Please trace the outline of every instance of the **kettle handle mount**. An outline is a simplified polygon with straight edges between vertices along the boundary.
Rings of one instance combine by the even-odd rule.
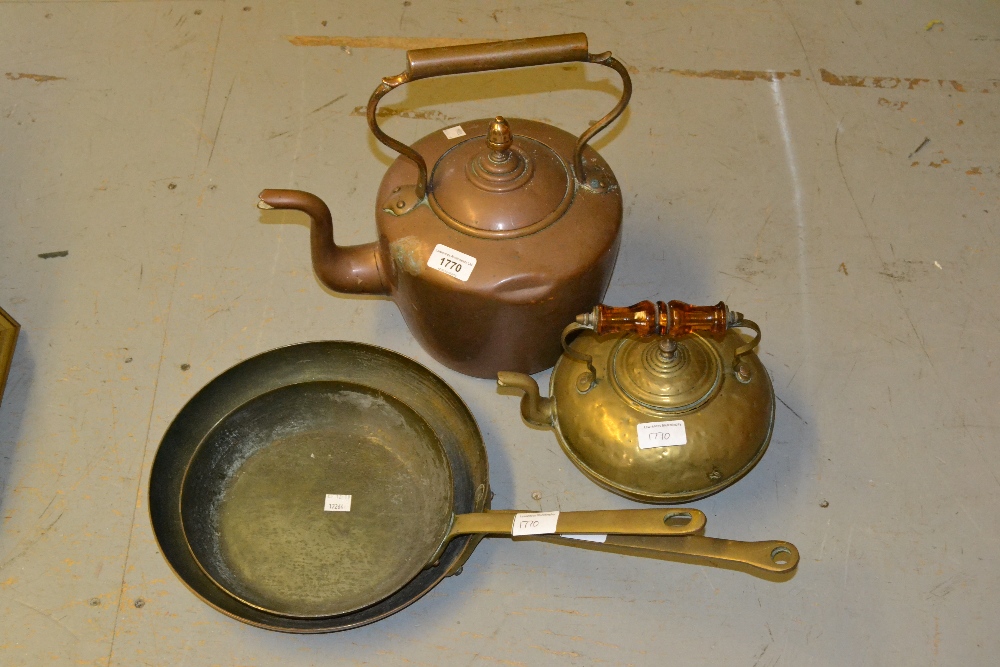
[[[419,176],[413,193],[417,201],[424,199],[427,186],[427,166],[423,157],[414,149],[384,133],[377,123],[377,105],[384,96],[402,84],[430,77],[571,62],[584,62],[604,65],[613,69],[623,78],[623,94],[617,105],[578,138],[574,152],[573,169],[575,178],[581,185],[587,183],[581,153],[589,140],[616,119],[628,104],[632,90],[631,79],[624,65],[608,52],[593,54],[589,52],[587,36],[582,32],[560,35],[466,45],[411,50],[407,52],[407,69],[398,75],[384,78],[372,94],[367,107],[367,120],[372,133],[381,143],[407,157],[417,165]]]
[[[582,330],[592,330],[596,335],[615,334],[633,334],[641,337],[654,336],[669,339],[692,333],[719,335],[732,328],[749,328],[756,333],[751,340],[735,349],[733,362],[737,378],[742,382],[749,381],[750,368],[739,359],[751,352],[761,341],[761,329],[756,323],[744,317],[742,313],[730,310],[723,301],[713,306],[696,306],[679,301],[655,302],[646,300],[628,307],[616,307],[599,304],[590,312],[578,315],[575,322],[571,323],[563,330],[561,338],[562,346],[566,355],[587,365],[588,371],[579,377],[578,388],[582,391],[589,391],[597,382],[597,373],[590,356],[574,350],[569,343],[569,337],[575,332]]]

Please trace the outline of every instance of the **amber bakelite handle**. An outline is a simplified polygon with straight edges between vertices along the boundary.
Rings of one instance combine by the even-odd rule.
[[[643,336],[661,336],[674,337],[695,332],[714,334],[722,334],[737,321],[736,314],[730,311],[724,302],[711,306],[696,306],[679,301],[655,302],[646,300],[627,307],[614,307],[600,304],[591,312],[578,317],[577,322],[595,331],[598,335],[616,333],[633,333]]]
[[[407,68],[400,74],[384,78],[370,98],[367,108],[367,120],[373,135],[383,144],[414,162],[418,169],[418,178],[413,190],[417,200],[423,200],[427,189],[427,165],[422,155],[407,145],[385,134],[378,125],[377,105],[383,97],[398,86],[417,80],[438,76],[571,62],[583,62],[603,65],[615,70],[623,80],[623,92],[618,104],[606,115],[595,123],[578,138],[574,151],[573,170],[576,179],[581,186],[588,182],[581,153],[589,140],[618,117],[628,104],[632,90],[631,79],[626,67],[609,53],[590,54],[586,33],[569,34],[457,46],[411,50],[407,52]]]

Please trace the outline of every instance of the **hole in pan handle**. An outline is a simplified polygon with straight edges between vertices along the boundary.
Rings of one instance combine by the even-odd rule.
[[[769,573],[780,574],[791,572],[799,563],[799,552],[794,545],[786,541],[773,540],[748,542],[708,537],[700,535],[671,536],[609,535],[604,544],[593,544],[555,536],[539,538],[562,544],[637,556],[655,557],[665,555],[686,556],[738,564]]]

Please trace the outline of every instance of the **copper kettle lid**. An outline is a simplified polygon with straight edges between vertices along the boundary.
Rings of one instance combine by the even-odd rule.
[[[428,202],[438,216],[455,226],[474,235],[485,231],[488,236],[518,236],[539,230],[562,216],[572,201],[574,192],[573,177],[569,167],[557,153],[543,143],[527,136],[512,134],[508,121],[498,115],[490,124],[486,135],[471,137],[451,148],[436,163],[431,174]]]

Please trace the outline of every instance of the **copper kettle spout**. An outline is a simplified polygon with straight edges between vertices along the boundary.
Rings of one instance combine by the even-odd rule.
[[[265,189],[259,195],[258,209],[291,209],[303,211],[311,217],[311,254],[314,271],[322,283],[336,292],[363,294],[388,294],[389,290],[382,279],[377,257],[378,244],[374,242],[350,247],[337,246],[334,241],[331,214],[329,208],[319,197],[303,191],[276,189]]]

